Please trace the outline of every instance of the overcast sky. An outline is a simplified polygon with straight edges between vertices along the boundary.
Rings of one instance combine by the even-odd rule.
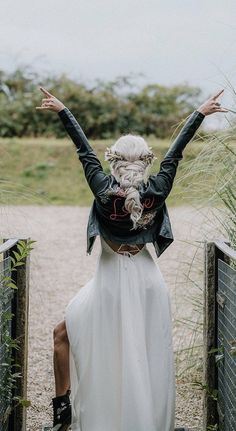
[[[225,77],[236,87],[236,0],[66,0],[8,0],[1,3],[0,48],[0,69],[12,70],[17,66],[28,64],[43,74],[48,71],[56,73],[65,72],[70,76],[89,84],[97,78],[110,80],[122,75],[143,73],[142,83],[157,83],[167,85],[187,83],[201,87],[207,96],[222,88],[226,88],[221,102],[233,107],[234,101]],[[221,121],[220,114],[213,114]]]

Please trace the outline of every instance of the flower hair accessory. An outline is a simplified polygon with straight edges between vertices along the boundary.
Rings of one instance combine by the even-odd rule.
[[[111,163],[116,161],[121,160],[127,161],[127,159],[119,153],[118,152],[107,147],[106,151],[105,152],[105,160],[109,161]],[[154,154],[151,150],[152,147],[149,147],[150,151],[147,153],[141,156],[136,160],[139,160],[144,161],[146,165],[150,165],[155,160],[153,159],[157,159]]]
[[[112,151],[111,149],[107,147],[106,151],[105,152],[105,160],[110,161],[108,162],[113,162],[119,160],[124,160],[124,157],[116,151]]]

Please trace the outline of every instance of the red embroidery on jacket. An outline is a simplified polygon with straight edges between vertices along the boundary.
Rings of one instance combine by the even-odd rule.
[[[124,205],[122,206],[121,211],[120,213],[117,213],[117,207],[116,205],[117,201],[121,201],[123,199],[119,198],[116,198],[113,203],[113,207],[114,213],[111,214],[110,217],[111,220],[115,220],[119,218],[122,218],[128,215],[130,213],[125,209]]]
[[[121,207],[120,212],[116,212],[118,211],[117,205],[117,201],[121,201],[123,199],[119,198],[116,198],[113,203],[113,210],[114,212],[110,215],[110,219],[112,220],[116,220],[120,218],[126,217],[129,213],[125,208],[124,205]],[[143,203],[143,207],[146,208],[151,209],[154,204],[155,198],[153,197],[151,198],[146,198]]]
[[[152,208],[152,207],[154,204],[155,199],[153,195],[152,199],[148,198],[145,199],[143,204],[144,208]]]

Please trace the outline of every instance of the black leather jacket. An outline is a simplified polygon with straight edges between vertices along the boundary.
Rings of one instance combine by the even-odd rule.
[[[144,207],[142,218],[143,224],[134,230],[130,215],[124,208],[124,198],[121,193],[116,194],[119,189],[119,185],[115,178],[112,174],[106,174],[103,170],[102,166],[80,126],[68,108],[61,110],[58,114],[65,128],[75,145],[78,156],[82,164],[87,182],[94,196],[94,200],[90,212],[87,227],[87,254],[91,254],[92,248],[97,235],[100,235],[117,243],[142,244],[150,242],[154,245],[158,258],[163,252],[174,240],[168,212],[165,201],[172,188],[179,161],[183,158],[183,150],[188,142],[189,142],[204,119],[205,115],[195,110],[189,117],[160,164],[160,169],[158,173],[149,176],[147,184],[143,183],[139,186],[140,200]]]

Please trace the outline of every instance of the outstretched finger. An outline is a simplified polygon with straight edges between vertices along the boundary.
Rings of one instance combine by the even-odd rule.
[[[48,107],[42,106],[38,107],[35,107],[36,110],[44,110],[48,109]]]
[[[46,98],[53,97],[53,95],[48,92],[44,87],[40,87],[40,90],[48,97]]]
[[[212,99],[215,100],[223,93],[224,89],[223,89],[219,91],[216,95],[212,96]]]
[[[220,109],[216,109],[215,112],[229,112],[229,110],[224,108],[218,108]]]
[[[235,114],[236,114],[236,111],[225,107],[223,107],[221,108],[228,110],[226,111],[231,112]]]

